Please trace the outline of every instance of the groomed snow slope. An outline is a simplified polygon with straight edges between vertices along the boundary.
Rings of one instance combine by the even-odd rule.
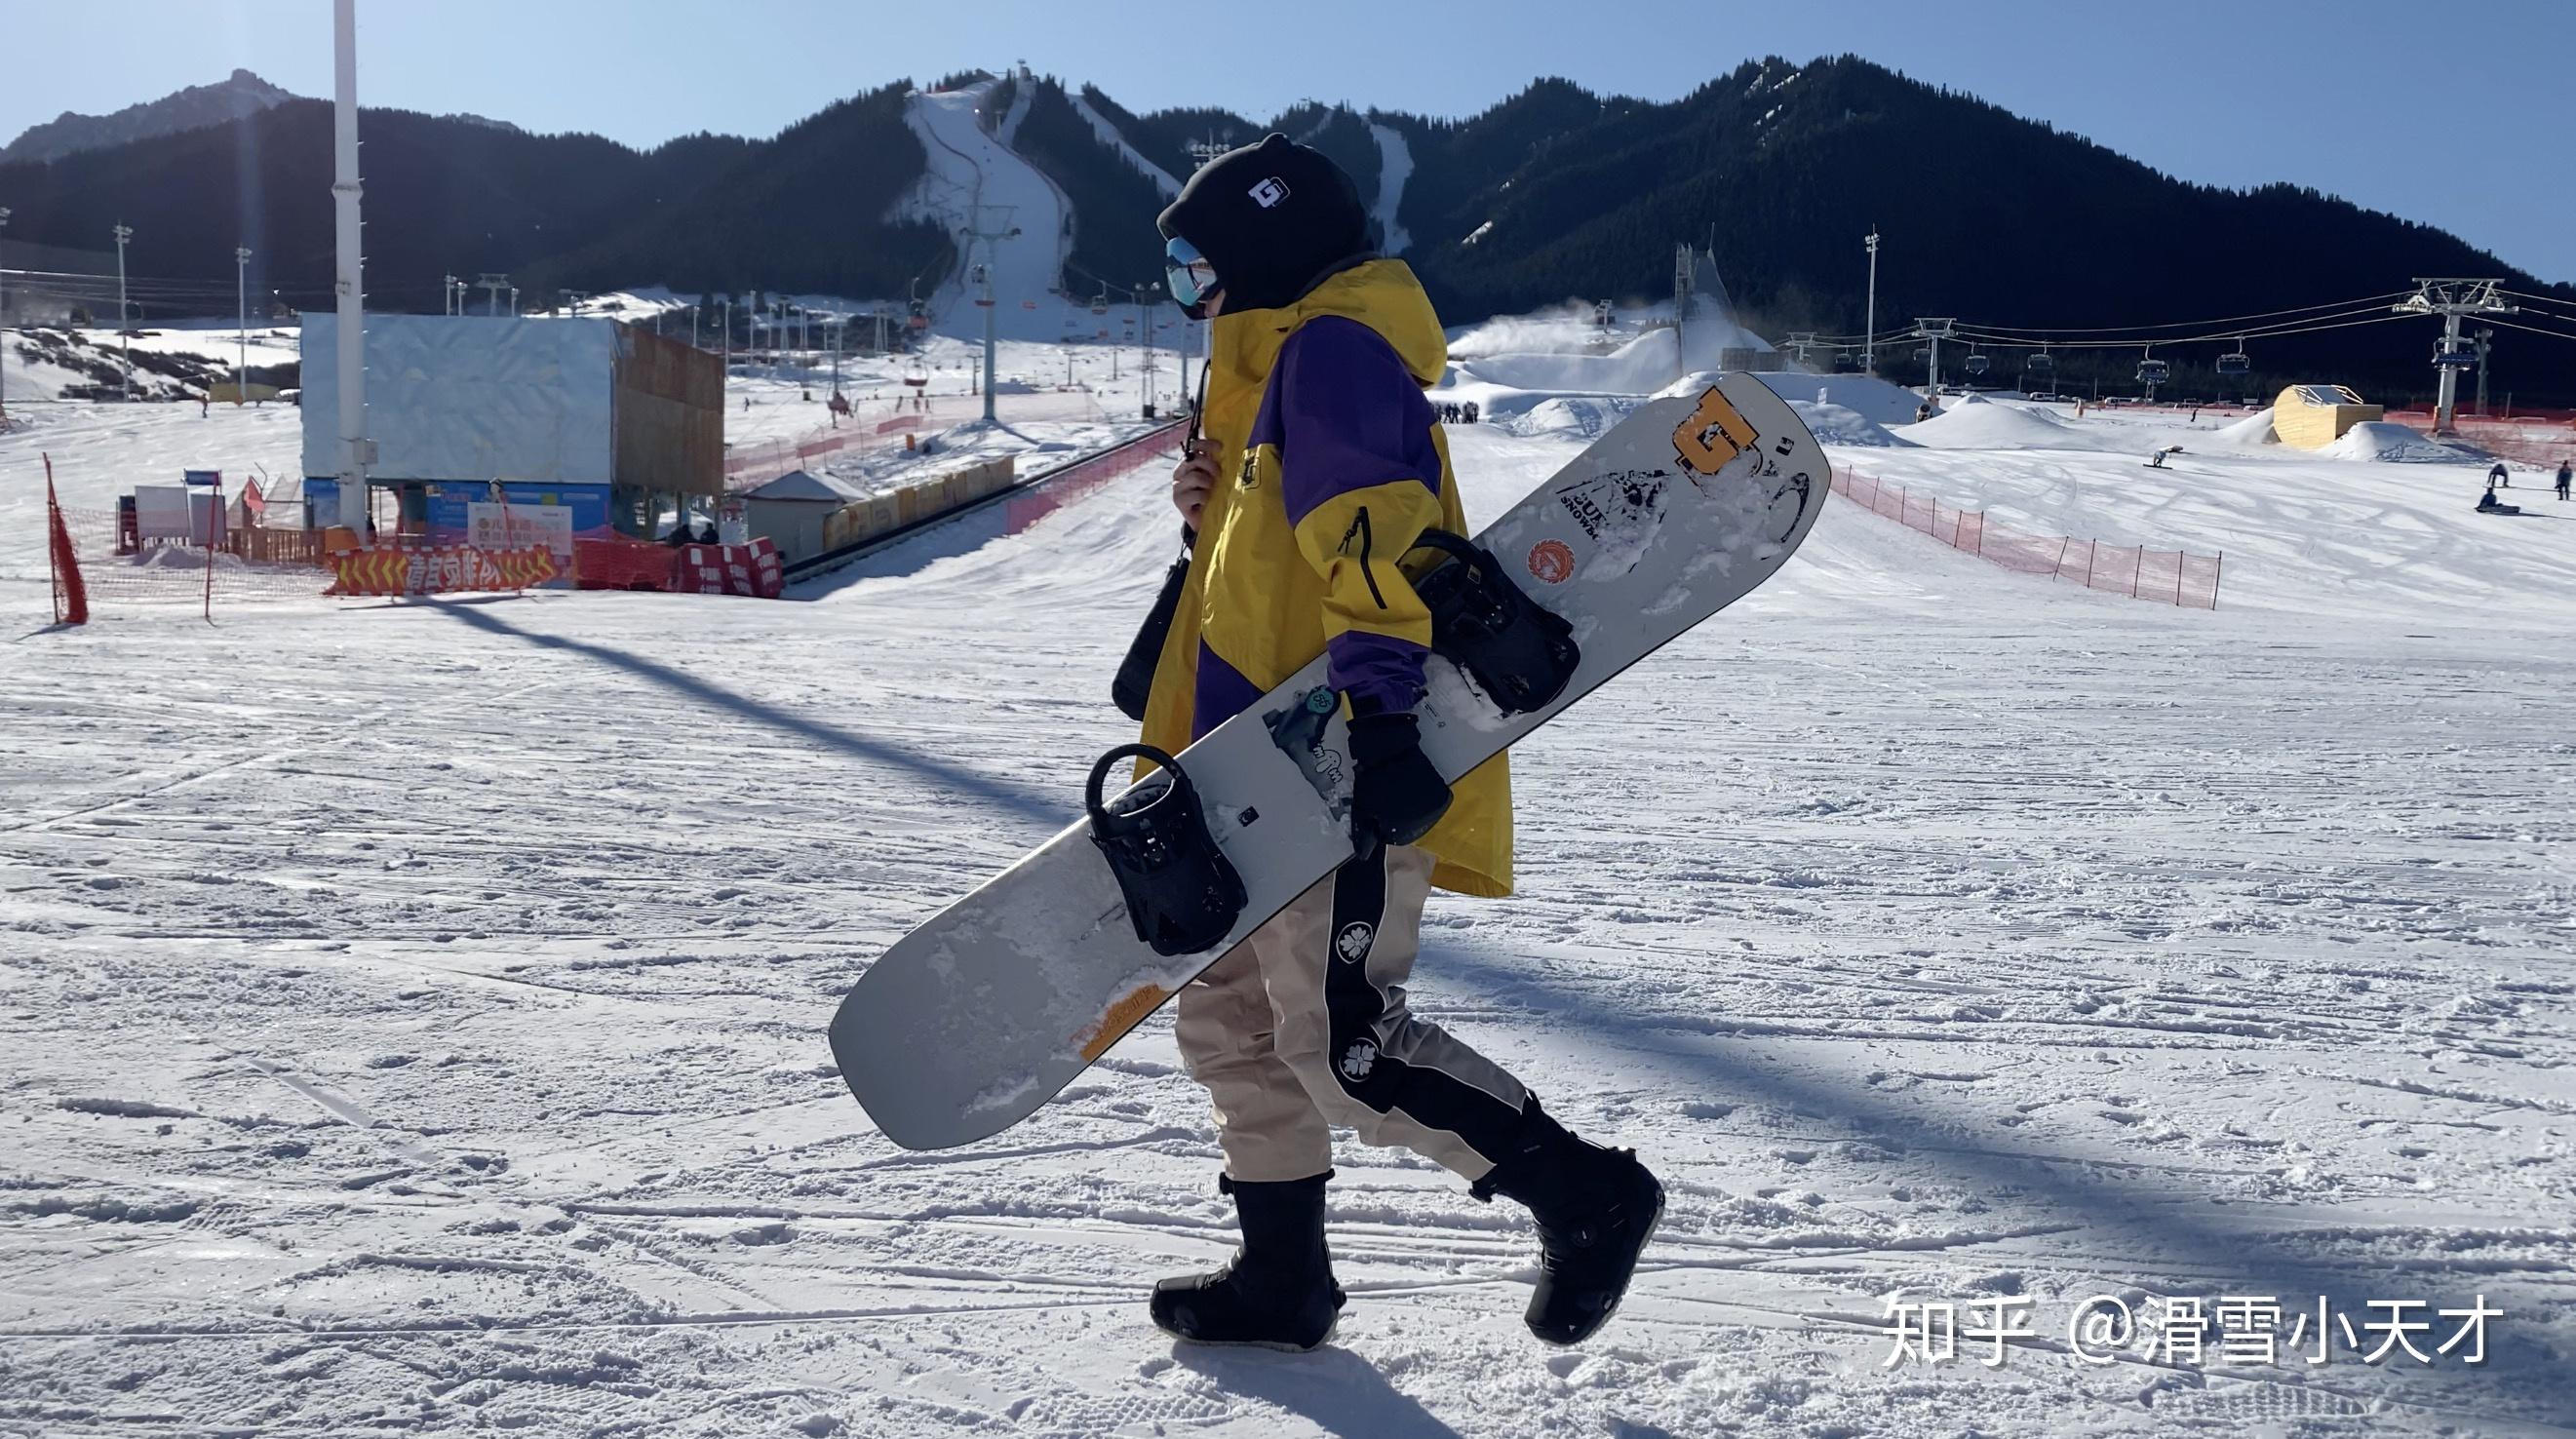
[[[1088,760],[1131,734],[1103,693],[1172,542],[1161,476],[1143,473],[1016,536],[956,525],[886,553],[795,603],[603,594],[133,618],[42,634],[23,521],[33,441],[3,438],[0,724],[0,1044],[11,1056],[0,1200],[0,1431],[936,1436],[1185,1434],[1227,1439],[2201,1433],[2320,1436],[2565,1434],[2576,1400],[2570,790],[2568,580],[2498,579],[2465,543],[2417,557],[2460,591],[2415,601],[2403,625],[2314,585],[2307,606],[2187,613],[2010,575],[1840,504],[1777,582],[1614,683],[1515,755],[1520,893],[1434,903],[1414,1003],[1521,1071],[1577,1130],[1640,1148],[1672,1186],[1662,1235],[1613,1327],[1579,1352],[1542,1349],[1521,1330],[1532,1239],[1518,1216],[1400,1153],[1340,1145],[1331,1221],[1349,1307],[1334,1345],[1308,1357],[1176,1347],[1144,1322],[1152,1278],[1220,1261],[1233,1241],[1208,1114],[1157,1019],[1030,1122],[983,1146],[909,1155],[874,1135],[831,1071],[822,1032],[841,989],[885,943],[1070,818]],[[2483,1366],[2078,1363],[2063,1348],[2078,1303],[2240,1293],[2370,1315],[2370,1298],[2500,1306]],[[1885,1299],[2028,1298],[2037,1334],[2001,1365],[1886,1366]],[[1451,435],[1470,513],[1490,514],[1574,450],[1475,426]],[[2147,493],[2123,456],[1873,450],[1954,477],[1981,463]]]
[[[2483,485],[2481,465],[2376,462],[2228,440],[2233,423],[2211,416],[2195,429],[2177,416],[2094,411],[2079,421],[2062,408],[2030,433],[2057,446],[1840,451],[1838,460],[2024,532],[2225,555],[2223,606],[2256,606],[2306,617],[2337,616],[2402,622],[2442,613],[2522,616],[2543,624],[2576,623],[2576,504],[2557,506],[2536,489],[2523,517],[2482,517],[2472,509]],[[1923,439],[1978,416],[2021,408],[1999,400],[1893,430],[1900,439]],[[2153,448],[2184,445],[2162,470],[2143,464]]]
[[[922,140],[928,159],[924,177],[895,208],[897,214],[931,219],[955,238],[967,230],[1005,224],[1020,231],[1017,237],[973,244],[973,263],[991,262],[1000,331],[1013,338],[1047,340],[1059,338],[1063,264],[1070,248],[1065,204],[1060,192],[1035,167],[984,131],[977,114],[996,86],[989,80],[951,92],[915,92],[906,99],[905,121]],[[966,282],[967,265],[961,265],[940,286],[931,301],[934,323],[961,334],[970,327],[980,333],[982,317],[971,301],[981,289]],[[977,207],[1008,207],[1007,221],[997,211]]]

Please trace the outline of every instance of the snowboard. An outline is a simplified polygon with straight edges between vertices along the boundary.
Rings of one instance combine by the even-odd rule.
[[[1224,937],[1198,953],[1167,957],[1140,940],[1115,873],[1080,821],[898,940],[848,991],[830,1029],[830,1044],[847,1086],[889,1139],[908,1149],[943,1149],[996,1135],[1035,1111],[1193,978],[1354,854],[1345,723],[1321,657],[1176,756],[1203,809],[1206,832],[1240,877],[1245,901]],[[1830,488],[1828,460],[1791,407],[1750,374],[1729,373],[1697,394],[1646,401],[1475,537],[1531,601],[1568,622],[1581,657],[1560,693],[1538,709],[1514,714],[1480,689],[1467,670],[1436,654],[1426,659],[1426,692],[1417,709],[1423,752],[1453,782],[1654,650],[1763,584],[1806,537]]]

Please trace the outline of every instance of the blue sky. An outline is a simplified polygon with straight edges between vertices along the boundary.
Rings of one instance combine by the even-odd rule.
[[[2548,280],[2576,280],[2576,0],[2233,0],[2171,0],[2141,7],[2094,0],[1990,0],[1970,5],[1858,0],[1480,0],[1458,6],[1328,0],[1119,4],[836,0],[360,0],[362,93],[369,104],[479,113],[541,131],[588,130],[640,145],[701,129],[764,136],[842,95],[892,79],[1014,63],[1098,84],[1133,109],[1216,103],[1260,119],[1307,97],[1440,115],[1473,114],[1544,73],[1651,99],[1672,99],[1750,56],[1854,53],[2072,130],[2183,178],[2226,186],[2289,180],[2454,231]],[[115,5],[9,5],[0,138],[69,109],[99,113],[246,67],[299,94],[330,93],[329,0],[123,0]]]

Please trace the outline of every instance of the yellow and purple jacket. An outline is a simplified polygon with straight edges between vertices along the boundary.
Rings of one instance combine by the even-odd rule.
[[[1160,657],[1143,727],[1143,741],[1174,752],[1218,726],[1322,652],[1335,686],[1358,713],[1410,710],[1421,696],[1431,619],[1397,562],[1427,527],[1468,534],[1442,430],[1421,390],[1441,379],[1446,341],[1426,295],[1404,262],[1380,258],[1337,273],[1290,306],[1223,313],[1213,323],[1202,434],[1223,476],[1206,503],[1188,580]],[[1420,843],[1436,856],[1435,885],[1466,894],[1510,893],[1512,838],[1507,758],[1500,754],[1455,783],[1452,807]]]

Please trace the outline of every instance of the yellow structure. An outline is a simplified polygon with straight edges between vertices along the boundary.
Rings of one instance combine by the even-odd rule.
[[[277,386],[255,382],[239,387],[241,392],[237,397],[235,381],[214,381],[208,388],[208,399],[213,403],[263,402],[276,401],[281,397]]]
[[[819,553],[842,548],[991,495],[1015,483],[1015,456],[1005,455],[921,479],[890,493],[845,504],[825,519]]]
[[[2281,443],[2308,450],[2321,450],[2332,444],[2356,424],[2381,420],[2385,414],[2383,406],[2365,403],[2353,390],[2339,385],[2293,385],[2280,392],[2273,408],[2273,430]]]

